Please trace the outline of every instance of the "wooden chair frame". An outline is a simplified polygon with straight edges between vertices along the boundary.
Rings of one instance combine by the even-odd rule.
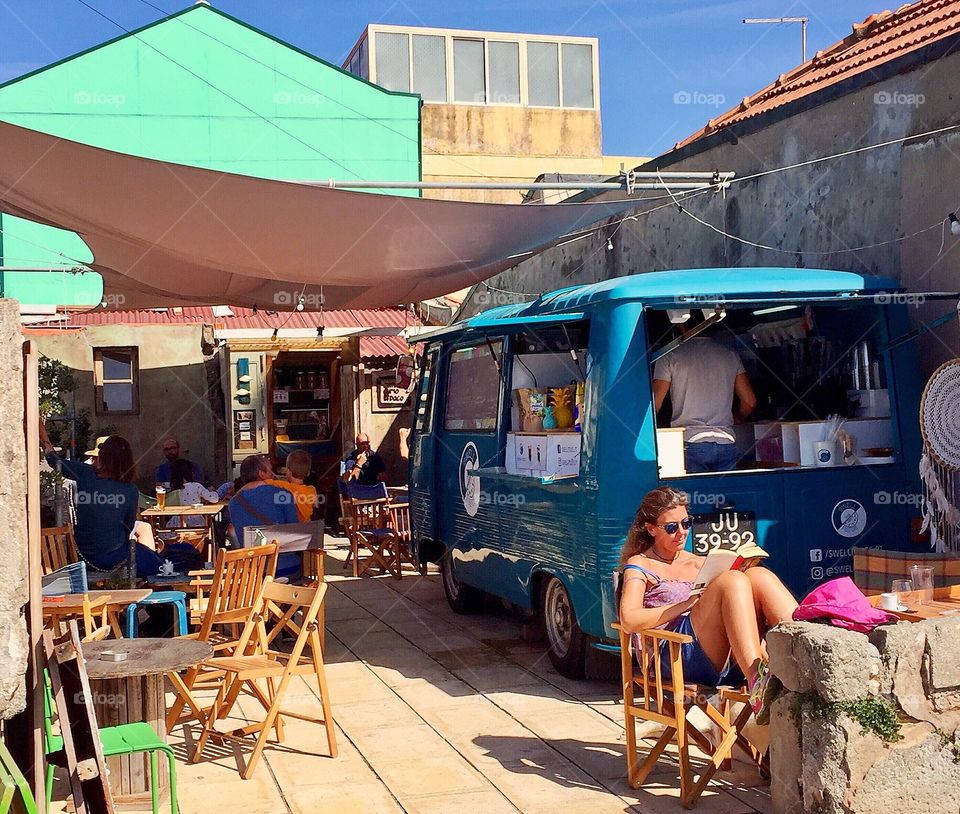
[[[336,736],[323,663],[318,620],[327,588],[323,583],[311,586],[280,585],[268,577],[264,582],[254,610],[248,618],[234,656],[214,657],[205,661],[203,665],[226,674],[218,691],[191,760],[198,762],[210,737],[220,740],[245,741],[250,735],[257,734],[253,752],[242,773],[244,780],[251,777],[272,728],[276,732],[277,742],[283,742],[283,716],[324,724],[330,757],[337,757]],[[281,704],[290,681],[294,676],[316,676],[323,713],[322,719],[282,709]],[[226,733],[215,730],[216,721],[227,716],[245,688],[259,701],[266,714],[262,721]],[[289,653],[272,649],[271,644],[284,629],[296,634],[296,639]],[[260,678],[266,681],[266,692],[256,683]],[[309,645],[310,655],[303,655]]]
[[[59,527],[49,527],[41,529],[41,554],[42,570],[44,575],[81,560],[75,542],[72,525],[67,524]]]
[[[384,573],[388,573],[396,579],[402,577],[399,538],[391,523],[390,502],[386,499],[367,500],[351,499],[349,505],[350,512],[349,533],[354,577],[361,577],[373,568],[377,568]],[[360,553],[365,550],[370,554],[362,559]]]
[[[238,549],[221,549],[218,555],[208,595],[203,606],[203,616],[198,632],[185,636],[207,642],[213,646],[215,654],[233,654],[236,650],[244,625],[255,607],[264,581],[275,576],[279,545],[273,542],[264,545]],[[168,675],[179,695],[168,712],[166,722],[168,731],[180,720],[185,706],[190,706],[191,713],[184,721],[195,717],[203,721],[206,714],[193,696],[193,689],[218,684],[222,674],[215,671],[204,670],[202,664],[189,668],[182,679],[176,672]]]
[[[684,683],[681,646],[694,641],[690,636],[660,629],[648,629],[637,634],[642,646],[635,662],[632,636],[618,624],[614,624],[620,636],[621,667],[626,733],[626,752],[628,783],[633,788],[640,788],[670,742],[676,741],[679,762],[681,801],[685,808],[692,808],[718,769],[729,768],[734,746],[742,746],[755,761],[760,758],[742,737],[741,731],[752,713],[747,694],[737,689],[703,687]],[[636,728],[637,720],[650,721],[663,725],[665,729],[641,765],[638,758]],[[721,734],[720,742],[714,747],[707,737],[686,719],[692,706],[699,707],[718,728]],[[708,764],[698,779],[694,780],[689,754],[690,740],[709,756]],[[666,658],[670,664],[671,680],[663,682],[661,644],[666,643]],[[733,721],[730,716],[731,704],[742,702],[743,706]],[[710,696],[719,697],[720,709],[710,703]]]
[[[397,537],[397,552],[401,567],[408,564],[416,571],[422,575],[426,575],[426,565],[418,562],[413,555],[410,544],[412,539],[412,527],[409,502],[392,502],[388,503],[390,518],[390,525]]]
[[[67,624],[73,619],[82,624],[82,642],[100,641],[108,637],[111,632],[118,632],[111,623],[109,609],[111,600],[111,596],[100,596],[91,600],[88,593],[83,593],[81,608],[64,609],[61,613],[53,606],[44,606],[45,625],[58,637],[69,635]]]

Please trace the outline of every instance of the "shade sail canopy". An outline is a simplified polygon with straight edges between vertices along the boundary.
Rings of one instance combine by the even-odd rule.
[[[0,211],[78,233],[95,256],[91,267],[103,275],[108,300],[126,309],[175,305],[224,303],[284,309],[294,307],[302,291],[309,308],[322,301],[329,307],[376,307],[426,299],[472,285],[557,242],[560,238],[638,206],[636,201],[549,205],[480,204],[334,190],[313,185],[243,176],[118,153],[0,122]]]

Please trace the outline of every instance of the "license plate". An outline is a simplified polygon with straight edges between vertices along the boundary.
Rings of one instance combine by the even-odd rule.
[[[692,530],[692,540],[693,554],[704,555],[714,548],[725,548],[732,549],[747,543],[758,543],[756,528],[755,512],[746,511],[740,512],[727,511],[715,513],[695,515]]]

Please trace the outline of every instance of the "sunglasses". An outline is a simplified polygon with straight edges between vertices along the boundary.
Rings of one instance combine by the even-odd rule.
[[[668,534],[676,534],[681,527],[685,530],[689,530],[692,526],[694,522],[692,518],[688,516],[680,521],[676,521],[663,524],[657,524],[657,527],[661,528]]]

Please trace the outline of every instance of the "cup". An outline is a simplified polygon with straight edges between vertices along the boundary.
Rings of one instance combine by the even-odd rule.
[[[174,564],[171,560],[167,559],[159,566],[158,572],[160,576],[169,576],[174,574],[174,570],[175,568]]]
[[[898,598],[898,606],[895,610],[902,611],[912,606],[914,598],[914,585],[912,581],[908,579],[899,579],[892,582],[892,593]]]
[[[815,442],[813,446],[814,448],[814,457],[816,465],[824,467],[834,465],[836,460],[836,442]]]
[[[157,503],[157,508],[161,510],[165,509],[166,491],[165,487],[161,484],[157,484],[155,491]]]
[[[880,599],[880,607],[885,610],[891,611],[895,611],[899,610],[899,606],[898,595],[895,593],[882,593]]]
[[[914,565],[910,567],[910,576],[915,592],[915,600],[918,605],[929,604],[933,599],[933,566]]]

